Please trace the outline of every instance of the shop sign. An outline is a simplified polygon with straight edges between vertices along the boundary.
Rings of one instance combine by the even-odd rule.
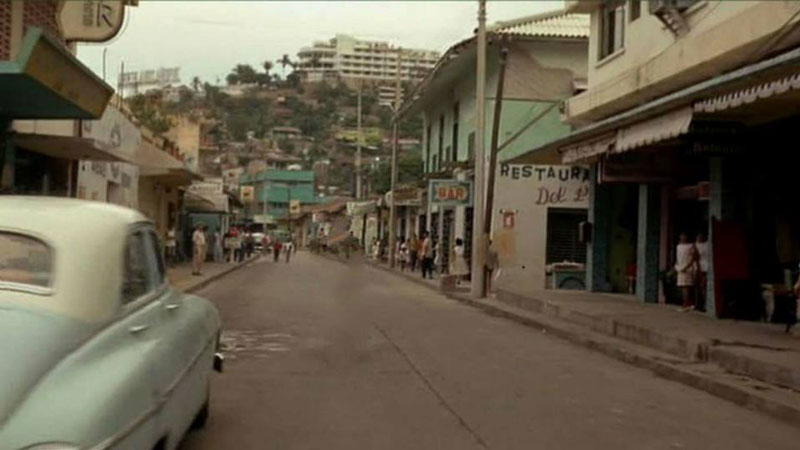
[[[248,204],[254,201],[254,186],[240,186],[240,199],[242,203]]]
[[[671,181],[674,172],[673,165],[674,160],[668,155],[664,154],[642,153],[631,152],[623,157],[612,159],[605,159],[600,162],[599,169],[599,183],[661,183]]]
[[[193,182],[188,188],[190,192],[206,197],[210,197],[216,195],[220,195],[224,193],[222,179],[216,180],[208,180],[201,182]]]
[[[290,214],[299,214],[301,211],[301,204],[299,200],[294,199],[289,201],[289,208]]]
[[[581,166],[550,165],[502,164],[499,169],[499,181],[503,184],[501,189],[507,195],[515,195],[530,198],[535,206],[548,207],[588,207],[590,173],[588,168]]]
[[[81,0],[64,2],[59,16],[60,27],[66,40],[71,41],[94,42],[105,42],[115,37],[121,29],[125,19],[125,0]]]
[[[450,179],[446,180],[429,180],[429,189],[430,203],[433,205],[446,206],[472,206],[472,182],[468,180],[457,180]]]
[[[387,192],[387,202],[390,206],[392,201],[394,201],[396,206],[421,206],[422,204],[423,190],[416,188],[407,188],[403,189],[397,189],[393,192]]]
[[[254,215],[253,218],[254,223],[269,224],[274,223],[275,221],[273,216],[272,215],[264,214],[260,214],[258,215]]]

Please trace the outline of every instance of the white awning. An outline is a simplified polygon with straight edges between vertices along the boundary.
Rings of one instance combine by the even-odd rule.
[[[735,108],[753,103],[760,99],[768,98],[776,95],[780,95],[792,90],[800,90],[800,74],[796,74],[774,81],[743,89],[696,102],[693,106],[694,112],[701,113],[710,113],[722,111]]]
[[[563,156],[562,160],[564,164],[570,164],[580,162],[585,162],[592,158],[609,152],[616,140],[617,136],[614,132],[590,141],[578,144],[574,146],[568,147],[563,150]]]
[[[617,134],[616,142],[611,153],[621,153],[636,148],[675,138],[688,132],[692,119],[692,108],[688,106],[630,126],[618,129]]]

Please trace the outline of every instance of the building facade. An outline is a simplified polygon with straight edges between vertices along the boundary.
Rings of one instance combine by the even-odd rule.
[[[406,49],[394,46],[386,42],[360,40],[344,34],[339,34],[328,41],[315,42],[312,46],[302,48],[298,53],[298,63],[295,69],[303,73],[307,82],[319,82],[330,78],[360,82],[390,82],[396,79],[398,56],[400,59],[400,76],[402,81],[417,81],[434,67],[440,55],[434,51],[415,49]]]
[[[538,144],[568,133],[569,127],[560,122],[558,104],[585,84],[587,69],[588,16],[555,11],[490,26],[487,68],[486,150],[491,149],[493,117],[498,98],[503,100],[498,125],[498,159],[493,228],[501,233],[501,259],[505,260],[504,271],[499,283],[511,287],[546,287],[546,245],[539,243],[540,236],[546,236],[548,209],[561,207],[565,215],[577,210],[577,217],[585,213],[588,203],[586,198],[575,198],[575,191],[580,189],[582,181],[571,178],[573,167],[547,167],[545,175],[554,170],[555,178],[531,178],[538,167],[508,167],[502,164]],[[412,94],[416,100],[403,105],[402,114],[421,114],[425,120],[421,154],[428,179],[470,181],[474,176],[476,116],[475,38],[456,43],[447,51],[435,70],[428,75]],[[456,238],[464,239],[468,260],[471,254],[473,210],[472,206],[440,207],[429,200],[420,228],[428,231],[441,246],[440,271],[448,271],[448,256]],[[571,198],[537,204],[535,200],[539,187],[557,192],[562,188],[570,190]],[[515,213],[514,226],[503,226],[503,214]],[[558,176],[562,169],[570,176],[560,186]],[[499,98],[497,91],[503,65],[503,89]],[[581,263],[582,255],[576,255],[573,262]]]
[[[314,171],[270,169],[266,169],[254,174],[243,173],[239,181],[240,186],[252,186],[254,193],[253,201],[246,206],[245,214],[250,220],[260,215],[266,223],[276,223],[287,220],[291,214],[300,213],[300,207],[317,204],[317,199],[315,193],[315,180]]]
[[[683,302],[676,285],[676,247],[682,234],[699,243],[708,237],[708,250],[703,277],[695,279],[689,302],[715,316],[757,320],[770,315],[763,299],[778,299],[791,289],[800,259],[800,216],[781,199],[781,192],[787,191],[798,157],[784,149],[800,119],[796,113],[800,71],[800,34],[797,27],[800,5],[793,2],[760,2],[690,1],[656,2],[622,1],[588,2],[568,2],[570,9],[591,14],[588,90],[563,102],[564,119],[577,127],[571,133],[516,159],[527,162],[555,158],[569,164],[583,164],[591,166],[589,222],[592,230],[587,247],[587,278],[589,290],[633,292],[642,302]]]

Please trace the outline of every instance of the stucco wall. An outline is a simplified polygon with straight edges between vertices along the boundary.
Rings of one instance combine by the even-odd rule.
[[[589,178],[588,169],[581,167],[558,166],[516,165],[502,165],[498,167],[492,239],[498,249],[501,271],[495,285],[502,289],[517,292],[522,292],[546,288],[546,264],[547,220],[548,208],[573,208],[588,209]],[[515,218],[513,227],[509,228],[503,225],[503,212],[513,212]]]
[[[199,164],[200,134],[200,124],[184,116],[174,118],[174,126],[166,133],[166,137],[176,143],[180,150],[180,152],[189,167],[197,172]]]
[[[589,91],[568,100],[567,117],[573,123],[587,123],[708,78],[756,61],[766,55],[758,52],[778,30],[792,30],[784,27],[800,20],[794,13],[800,11],[800,3],[791,1],[700,1],[684,13],[689,32],[681,36],[676,36],[662,24],[656,16],[650,15],[648,3],[643,1],[641,5],[641,17],[630,23],[630,3],[626,7],[624,49],[599,61],[600,23],[600,9],[594,9],[591,14],[591,36],[589,46]],[[768,54],[800,43],[800,32],[795,30],[769,46]]]

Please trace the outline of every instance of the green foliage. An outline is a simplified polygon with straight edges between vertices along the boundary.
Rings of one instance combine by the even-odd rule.
[[[225,113],[226,123],[228,131],[232,138],[240,141],[245,140],[248,131],[253,131],[256,138],[263,138],[269,130],[277,124],[271,110],[269,101],[247,96],[235,98],[231,97],[224,98],[220,105]]]
[[[234,84],[250,84],[257,83],[258,79],[258,72],[251,66],[247,64],[237,64],[232,71],[225,77],[229,85]]]
[[[398,184],[407,184],[420,182],[424,177],[423,163],[418,153],[410,152],[408,153],[403,153],[398,156],[398,165],[397,180]],[[388,192],[391,188],[391,158],[389,157],[381,161],[377,169],[370,172],[369,176],[374,190],[379,193],[383,193]]]
[[[138,94],[132,97],[128,98],[127,102],[133,115],[145,126],[150,129],[153,133],[159,136],[164,134],[174,125],[170,118],[166,115],[162,107],[162,95],[160,91],[153,91],[152,93],[142,94]]]

